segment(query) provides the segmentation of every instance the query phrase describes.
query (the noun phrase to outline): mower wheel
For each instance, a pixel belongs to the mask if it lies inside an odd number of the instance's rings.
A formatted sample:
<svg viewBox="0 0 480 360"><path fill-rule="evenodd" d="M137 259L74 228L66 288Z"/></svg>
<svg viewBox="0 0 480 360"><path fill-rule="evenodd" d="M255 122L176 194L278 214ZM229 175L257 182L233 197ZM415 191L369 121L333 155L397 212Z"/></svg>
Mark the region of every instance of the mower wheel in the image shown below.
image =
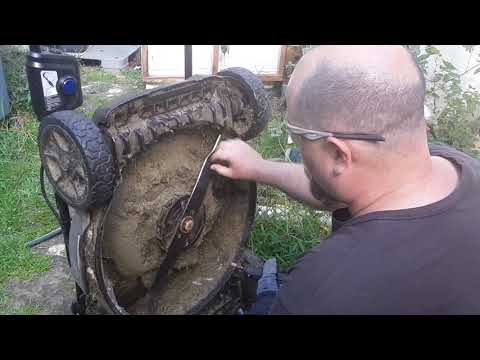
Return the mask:
<svg viewBox="0 0 480 360"><path fill-rule="evenodd" d="M82 114L74 111L60 111L51 114L42 119L38 137L39 149L42 165L49 180L57 192L69 206L85 209L91 206L100 206L104 204L112 197L116 172L111 148L107 138L93 122Z"/></svg>
<svg viewBox="0 0 480 360"><path fill-rule="evenodd" d="M260 133L265 127L271 115L271 108L270 103L262 82L257 76L247 69L238 67L233 67L220 71L217 75L230 77L241 83L242 87L246 89L248 94L246 95L254 102L255 114L255 120L252 125L243 136L243 140L248 140L253 138L260 134Z"/></svg>

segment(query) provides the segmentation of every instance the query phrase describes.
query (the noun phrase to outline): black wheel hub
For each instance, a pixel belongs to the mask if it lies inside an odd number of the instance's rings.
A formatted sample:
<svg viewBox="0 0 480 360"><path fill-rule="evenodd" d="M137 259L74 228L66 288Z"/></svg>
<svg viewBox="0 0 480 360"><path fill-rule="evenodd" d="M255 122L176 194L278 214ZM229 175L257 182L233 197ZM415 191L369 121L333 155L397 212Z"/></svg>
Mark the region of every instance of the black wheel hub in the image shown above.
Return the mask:
<svg viewBox="0 0 480 360"><path fill-rule="evenodd" d="M47 127L44 131L44 135L41 142L41 149L40 153L43 158L43 162L47 176L52 183L60 193L77 203L84 201L88 195L88 180L87 171L79 148L71 136L61 128L57 127Z"/></svg>
<svg viewBox="0 0 480 360"><path fill-rule="evenodd" d="M168 212L164 221L160 221L157 227L157 232L159 236L159 240L161 241L162 248L166 249L168 244L165 243L171 239L178 223L182 221L183 233L188 234L185 240L185 244L184 249L191 247L198 239L202 232L204 227L206 214L205 211L205 207L202 205L199 211L193 216L182 220L181 216L187 204L190 195L185 195L178 199L172 206Z"/></svg>

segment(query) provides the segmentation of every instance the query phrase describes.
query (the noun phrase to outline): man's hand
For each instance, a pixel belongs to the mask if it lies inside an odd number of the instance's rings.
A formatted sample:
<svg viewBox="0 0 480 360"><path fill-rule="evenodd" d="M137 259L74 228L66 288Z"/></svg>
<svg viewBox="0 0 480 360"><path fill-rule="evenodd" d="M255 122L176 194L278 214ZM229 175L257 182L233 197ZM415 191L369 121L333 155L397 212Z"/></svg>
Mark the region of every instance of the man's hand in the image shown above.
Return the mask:
<svg viewBox="0 0 480 360"><path fill-rule="evenodd" d="M211 169L215 171L219 174L226 177L238 180L254 181L258 181L258 169L263 166L264 160L259 153L258 153L246 143L239 139L233 139L231 140L227 140L220 143L216 152L212 155L211 160L216 164L211 165Z"/></svg>
<svg viewBox="0 0 480 360"><path fill-rule="evenodd" d="M253 149L246 143L239 139L222 141L211 158L214 163L210 168L219 174L226 177L237 180L241 180L252 181L276 187L287 194L291 197L316 209L332 211L337 208L345 207L347 206L339 203L334 203L326 198L322 200L316 199L312 194L310 181L305 173L303 165L290 163L265 160Z"/></svg>

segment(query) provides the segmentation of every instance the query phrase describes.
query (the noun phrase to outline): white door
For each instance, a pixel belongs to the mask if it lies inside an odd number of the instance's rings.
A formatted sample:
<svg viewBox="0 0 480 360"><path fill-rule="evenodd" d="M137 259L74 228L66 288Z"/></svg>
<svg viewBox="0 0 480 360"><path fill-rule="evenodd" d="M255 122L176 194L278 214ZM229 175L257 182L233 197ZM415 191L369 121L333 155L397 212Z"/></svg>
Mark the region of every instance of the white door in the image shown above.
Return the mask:
<svg viewBox="0 0 480 360"><path fill-rule="evenodd" d="M276 75L278 72L282 45L228 45L225 53L221 49L220 53L219 70L222 70L229 67L241 67L246 68L257 75Z"/></svg>
<svg viewBox="0 0 480 360"><path fill-rule="evenodd" d="M185 65L184 60L184 45L148 45L148 73L150 77L175 77L184 78L184 69ZM213 45L192 45L192 71L193 75L197 74L206 75L212 74L213 56Z"/></svg>

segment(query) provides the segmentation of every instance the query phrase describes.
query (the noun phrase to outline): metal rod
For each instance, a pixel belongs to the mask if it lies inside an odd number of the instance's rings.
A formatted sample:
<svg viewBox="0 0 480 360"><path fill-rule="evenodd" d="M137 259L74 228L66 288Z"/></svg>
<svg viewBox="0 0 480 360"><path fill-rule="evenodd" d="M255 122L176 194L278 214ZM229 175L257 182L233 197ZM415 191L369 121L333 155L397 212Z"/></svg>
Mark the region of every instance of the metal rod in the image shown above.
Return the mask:
<svg viewBox="0 0 480 360"><path fill-rule="evenodd" d="M185 79L187 79L191 77L192 75L192 45L185 45Z"/></svg>
<svg viewBox="0 0 480 360"><path fill-rule="evenodd" d="M29 247L33 247L50 239L62 233L62 229L60 228L59 228L55 230L38 238L27 243L28 248Z"/></svg>

